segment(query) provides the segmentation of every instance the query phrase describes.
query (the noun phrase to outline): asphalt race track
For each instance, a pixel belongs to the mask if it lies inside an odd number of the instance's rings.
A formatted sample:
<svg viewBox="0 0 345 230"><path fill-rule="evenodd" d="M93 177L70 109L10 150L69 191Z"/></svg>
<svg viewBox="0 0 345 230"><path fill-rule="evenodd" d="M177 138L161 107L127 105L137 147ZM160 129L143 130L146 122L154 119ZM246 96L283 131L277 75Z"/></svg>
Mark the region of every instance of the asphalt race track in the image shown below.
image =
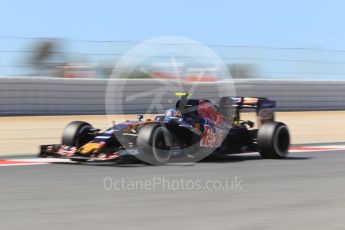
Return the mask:
<svg viewBox="0 0 345 230"><path fill-rule="evenodd" d="M345 150L334 151L298 152L291 153L289 159L279 160L263 160L256 154L230 156L190 165L148 166L141 165L107 166L74 165L63 163L23 166L0 167L0 229L36 229L103 229L238 229L323 229L344 229L345 223L344 215L345 211ZM173 190L172 187L159 187L133 190L109 186L114 181L150 181L156 178L162 178L170 183L183 180L194 182L198 181L202 184L206 181L237 181L236 186L225 189L213 189L205 190L198 188ZM109 184L104 184L105 178L109 179Z"/></svg>

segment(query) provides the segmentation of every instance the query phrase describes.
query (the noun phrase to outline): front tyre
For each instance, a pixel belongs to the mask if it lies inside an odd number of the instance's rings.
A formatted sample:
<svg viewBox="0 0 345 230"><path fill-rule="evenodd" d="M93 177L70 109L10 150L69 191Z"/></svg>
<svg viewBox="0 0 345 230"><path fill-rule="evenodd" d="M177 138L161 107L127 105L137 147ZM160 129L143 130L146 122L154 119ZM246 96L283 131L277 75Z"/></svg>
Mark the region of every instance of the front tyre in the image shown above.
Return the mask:
<svg viewBox="0 0 345 230"><path fill-rule="evenodd" d="M288 155L288 151L290 144L290 138L289 131L287 127L284 123L278 122L270 122L262 125L258 131L257 137L258 151L262 157L266 158L275 159L284 158Z"/></svg>
<svg viewBox="0 0 345 230"><path fill-rule="evenodd" d="M89 133L92 128L92 127L89 123L81 121L73 121L66 126L63 131L62 140L62 144L65 145L70 146L74 146L78 148L85 144L91 140L91 137Z"/></svg>
<svg viewBox="0 0 345 230"><path fill-rule="evenodd" d="M159 124L145 124L139 131L137 139L137 146L141 149L142 153L141 156L141 160L154 165L158 164L164 164L168 162L172 155L172 143L173 145L172 135L169 130L165 127Z"/></svg>

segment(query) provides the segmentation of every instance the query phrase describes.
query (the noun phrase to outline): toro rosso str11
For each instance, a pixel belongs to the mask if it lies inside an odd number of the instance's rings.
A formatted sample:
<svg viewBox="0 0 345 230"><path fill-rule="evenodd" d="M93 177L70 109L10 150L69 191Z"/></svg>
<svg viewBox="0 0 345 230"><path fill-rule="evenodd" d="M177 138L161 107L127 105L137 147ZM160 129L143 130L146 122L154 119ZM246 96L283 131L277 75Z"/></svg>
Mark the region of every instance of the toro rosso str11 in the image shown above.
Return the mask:
<svg viewBox="0 0 345 230"><path fill-rule="evenodd" d="M75 161L86 162L122 162L135 159L151 164L162 164L175 161L198 161L211 154L227 154L251 152L259 152L263 158L283 158L287 156L290 143L290 138L287 126L283 123L274 121L274 115L275 101L264 98L254 97L222 97L216 103L203 99L188 99L189 93L176 93L180 98L177 102L175 108L167 110L164 115L157 116L153 119L144 119L142 115L137 115L137 119L129 120L116 124L104 131L92 127L89 123L81 121L74 121L68 124L63 131L61 144L41 145L39 157L50 157L67 158ZM258 128L254 128L254 122L241 120L240 114L243 109L254 109L257 115Z"/></svg>

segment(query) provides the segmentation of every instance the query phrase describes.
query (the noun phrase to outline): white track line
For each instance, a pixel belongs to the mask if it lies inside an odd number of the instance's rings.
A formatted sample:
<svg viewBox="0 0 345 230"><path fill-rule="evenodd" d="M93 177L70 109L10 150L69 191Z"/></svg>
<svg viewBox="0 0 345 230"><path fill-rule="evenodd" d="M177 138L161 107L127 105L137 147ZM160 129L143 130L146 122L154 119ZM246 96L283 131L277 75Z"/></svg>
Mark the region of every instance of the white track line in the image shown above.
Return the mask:
<svg viewBox="0 0 345 230"><path fill-rule="evenodd" d="M0 167L16 166L25 166L40 165L46 165L51 163L10 163L8 164L0 164Z"/></svg>
<svg viewBox="0 0 345 230"><path fill-rule="evenodd" d="M54 158L19 158L17 159L11 159L9 160L17 161L21 161L37 163L75 163L73 162L72 161L68 159Z"/></svg>

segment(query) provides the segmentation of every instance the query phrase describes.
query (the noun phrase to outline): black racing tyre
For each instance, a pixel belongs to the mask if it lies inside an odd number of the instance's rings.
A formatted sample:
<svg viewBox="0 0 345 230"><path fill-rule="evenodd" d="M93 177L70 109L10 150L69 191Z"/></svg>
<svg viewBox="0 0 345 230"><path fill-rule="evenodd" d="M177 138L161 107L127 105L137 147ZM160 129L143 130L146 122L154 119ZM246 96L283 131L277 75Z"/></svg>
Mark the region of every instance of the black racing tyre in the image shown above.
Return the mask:
<svg viewBox="0 0 345 230"><path fill-rule="evenodd" d="M267 158L275 159L280 158L284 158L288 155L288 151L290 144L290 138L289 131L287 127L284 123L278 122L270 122L262 125L258 131L257 138L258 147L258 151L262 157Z"/></svg>
<svg viewBox="0 0 345 230"><path fill-rule="evenodd" d="M62 144L65 145L70 146L74 146L78 148L85 144L89 141L91 140L91 138L89 134L90 129L94 128L89 124L89 123L81 121L73 121L66 126L63 131L62 138Z"/></svg>
<svg viewBox="0 0 345 230"><path fill-rule="evenodd" d="M172 135L168 129L160 124L154 124L147 124L142 127L139 131L137 139L137 147L139 147L141 152L141 159L147 163L155 165L158 164L164 164L168 162L172 154Z"/></svg>

